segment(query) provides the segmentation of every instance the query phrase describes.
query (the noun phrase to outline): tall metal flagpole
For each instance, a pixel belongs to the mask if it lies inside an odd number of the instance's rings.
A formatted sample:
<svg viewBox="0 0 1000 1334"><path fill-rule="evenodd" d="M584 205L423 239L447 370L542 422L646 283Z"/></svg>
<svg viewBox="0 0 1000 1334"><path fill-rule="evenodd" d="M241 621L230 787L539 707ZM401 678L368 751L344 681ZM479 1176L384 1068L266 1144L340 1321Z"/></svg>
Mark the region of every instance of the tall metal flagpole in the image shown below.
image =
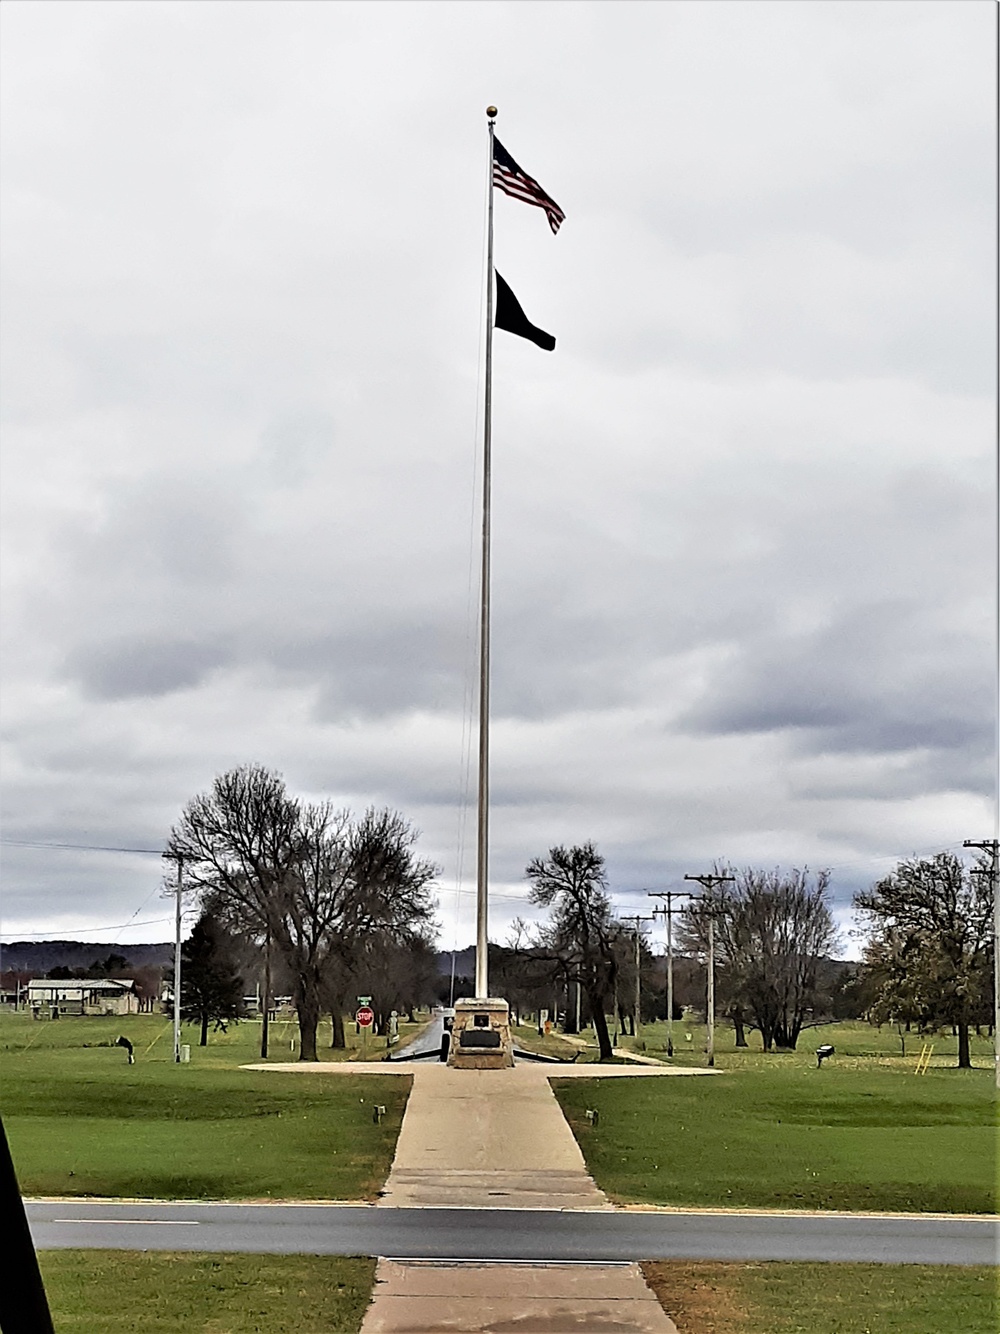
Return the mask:
<svg viewBox="0 0 1000 1334"><path fill-rule="evenodd" d="M475 996L481 999L488 997L488 845L489 821L490 636L491 488L492 343L493 329L493 243L494 194L493 185L494 130L497 108L490 105L486 110L489 136L489 169L487 243L483 490L480 622L480 652L477 859L477 923Z"/></svg>

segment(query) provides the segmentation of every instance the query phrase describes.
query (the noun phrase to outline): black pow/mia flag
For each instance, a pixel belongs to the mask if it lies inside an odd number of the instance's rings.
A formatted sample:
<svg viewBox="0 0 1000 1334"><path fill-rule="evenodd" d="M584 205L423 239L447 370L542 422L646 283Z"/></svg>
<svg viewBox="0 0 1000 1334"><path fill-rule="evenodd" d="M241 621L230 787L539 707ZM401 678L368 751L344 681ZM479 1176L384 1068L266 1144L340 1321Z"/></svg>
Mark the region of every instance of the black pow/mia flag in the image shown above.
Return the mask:
<svg viewBox="0 0 1000 1334"><path fill-rule="evenodd" d="M496 285L496 298L495 327L532 341L543 350L550 351L554 350L556 342L554 337L535 326L527 319L521 306L511 289L499 273L495 271Z"/></svg>

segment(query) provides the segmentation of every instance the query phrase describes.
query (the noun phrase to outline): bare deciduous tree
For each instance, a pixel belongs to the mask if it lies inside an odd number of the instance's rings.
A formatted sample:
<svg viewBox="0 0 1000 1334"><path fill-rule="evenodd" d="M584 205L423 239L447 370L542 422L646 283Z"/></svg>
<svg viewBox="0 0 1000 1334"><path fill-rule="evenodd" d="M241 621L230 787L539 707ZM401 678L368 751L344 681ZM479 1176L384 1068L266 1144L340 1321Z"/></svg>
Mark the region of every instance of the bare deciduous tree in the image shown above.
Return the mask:
<svg viewBox="0 0 1000 1334"><path fill-rule="evenodd" d="M820 962L836 948L837 934L829 907L829 874L821 870L812 881L807 870L773 870L717 868L719 874L734 875L734 884L710 888L689 903L680 916L679 938L683 948L706 957L709 915L714 918L716 959L726 1005L740 1019L759 1029L765 1050L780 1047L794 1049L802 1029L826 1016L821 988Z"/></svg>
<svg viewBox="0 0 1000 1334"><path fill-rule="evenodd" d="M327 804L302 804L288 794L281 776L256 765L236 768L216 778L210 791L189 802L171 835L170 856L182 858L187 884L203 893L215 912L232 928L269 944L292 978L300 1031L300 1060L316 1060L316 1032L323 1002L339 972L350 971L361 941L374 932L416 929L433 914L427 889L436 868L414 857L415 832L398 812L370 810L354 825L347 811L336 812Z"/></svg>
<svg viewBox="0 0 1000 1334"><path fill-rule="evenodd" d="M512 1022L516 1025L526 1021L528 1014L540 1014L543 1009L558 1011L559 1005L553 1002L553 992L566 982L560 960L553 961L550 951L537 945L537 931L519 917L511 921L506 944L491 944L489 952L489 976L497 994L506 998L509 1004Z"/></svg>
<svg viewBox="0 0 1000 1334"><path fill-rule="evenodd" d="M615 946L617 926L612 917L611 902L607 890L603 858L591 842L580 846L551 848L547 857L534 859L525 870L531 884L530 901L551 909L550 921L538 929L535 947L557 965L566 980L579 983L586 995L598 1040L600 1061L612 1059L612 1045L606 1021L606 1005L613 999L617 969Z"/></svg>
<svg viewBox="0 0 1000 1334"><path fill-rule="evenodd" d="M386 1036L392 1011L413 1019L415 1010L419 1005L430 1005L434 1000L437 975L433 936L400 929L393 932L381 930L372 932L364 940L357 956L353 971L357 994L369 994L375 1015L374 1028L376 1035Z"/></svg>

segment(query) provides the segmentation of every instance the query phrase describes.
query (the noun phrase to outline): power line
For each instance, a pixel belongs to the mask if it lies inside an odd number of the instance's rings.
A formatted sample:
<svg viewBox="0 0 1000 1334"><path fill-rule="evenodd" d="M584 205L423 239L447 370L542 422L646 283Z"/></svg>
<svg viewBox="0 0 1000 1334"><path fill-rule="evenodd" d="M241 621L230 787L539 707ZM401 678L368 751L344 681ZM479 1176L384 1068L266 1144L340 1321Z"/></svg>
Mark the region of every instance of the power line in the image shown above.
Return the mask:
<svg viewBox="0 0 1000 1334"><path fill-rule="evenodd" d="M158 849L97 845L84 845L69 843L46 842L5 838L0 838L0 845L36 849L70 850L163 856L163 848Z"/></svg>
<svg viewBox="0 0 1000 1334"><path fill-rule="evenodd" d="M847 862L828 865L824 869L832 871L858 866L863 866L873 862L893 860L901 861L911 856L920 856L943 851L955 850L962 845L957 841L945 845L937 844L918 849L912 849L907 853L891 853L875 855Z"/></svg>
<svg viewBox="0 0 1000 1334"><path fill-rule="evenodd" d="M159 919L145 919L139 922L132 919L128 922L121 924L113 924L79 928L67 927L32 933L36 936L57 936L64 939L67 933L79 935L112 930L121 931L131 927L142 927L172 920L169 916ZM0 931L0 936L16 937L20 938L25 936L25 931ZM108 942L112 944L119 942Z"/></svg>

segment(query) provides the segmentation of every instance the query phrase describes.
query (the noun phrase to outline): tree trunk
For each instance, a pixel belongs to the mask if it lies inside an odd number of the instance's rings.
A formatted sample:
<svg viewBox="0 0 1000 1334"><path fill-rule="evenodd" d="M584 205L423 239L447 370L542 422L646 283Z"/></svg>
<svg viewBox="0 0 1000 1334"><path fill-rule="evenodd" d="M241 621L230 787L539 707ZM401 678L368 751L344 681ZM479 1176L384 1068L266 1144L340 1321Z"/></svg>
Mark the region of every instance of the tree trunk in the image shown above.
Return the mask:
<svg viewBox="0 0 1000 1334"><path fill-rule="evenodd" d="M318 989L315 987L303 986L297 999L296 1004L300 1034L300 1044L299 1061L318 1061L316 1042L320 1010Z"/></svg>
<svg viewBox="0 0 1000 1334"><path fill-rule="evenodd" d="M595 1034L598 1040L599 1052L599 1061L605 1062L611 1060L613 1055L611 1039L608 1030L606 1017L603 1011L603 1005L592 998L591 1005Z"/></svg>
<svg viewBox="0 0 1000 1334"><path fill-rule="evenodd" d="M309 1007L301 1004L298 1008L298 1019L300 1031L300 1046L299 1061L318 1061L316 1042L319 1015L317 1007Z"/></svg>
<svg viewBox="0 0 1000 1334"><path fill-rule="evenodd" d="M332 1033L331 1048L342 1050L346 1048L346 1039L344 1027L343 1013L339 1007L335 1007L331 1012L332 1028Z"/></svg>
<svg viewBox="0 0 1000 1334"><path fill-rule="evenodd" d="M206 1046L208 1033L209 1017L207 1011L203 1011L201 1017L201 1023L200 1046Z"/></svg>
<svg viewBox="0 0 1000 1334"><path fill-rule="evenodd" d="M969 1034L969 1023L961 1023L956 1026L958 1033L958 1068L963 1069L971 1068L971 1060Z"/></svg>
<svg viewBox="0 0 1000 1334"><path fill-rule="evenodd" d="M801 1034L801 1021L798 1017L794 1017L791 1021L786 1024L784 1033L785 1041L783 1045L788 1049L793 1051L796 1050L798 1040Z"/></svg>
<svg viewBox="0 0 1000 1334"><path fill-rule="evenodd" d="M735 1007L732 1012L732 1018L735 1029L735 1046L738 1048L747 1048L749 1044L746 1038L742 1007Z"/></svg>
<svg viewBox="0 0 1000 1334"><path fill-rule="evenodd" d="M269 1022L271 1002L271 971L270 948L270 935L268 934L265 947L264 981L262 999L262 1022L260 1055L262 1060L267 1058L269 1049Z"/></svg>

